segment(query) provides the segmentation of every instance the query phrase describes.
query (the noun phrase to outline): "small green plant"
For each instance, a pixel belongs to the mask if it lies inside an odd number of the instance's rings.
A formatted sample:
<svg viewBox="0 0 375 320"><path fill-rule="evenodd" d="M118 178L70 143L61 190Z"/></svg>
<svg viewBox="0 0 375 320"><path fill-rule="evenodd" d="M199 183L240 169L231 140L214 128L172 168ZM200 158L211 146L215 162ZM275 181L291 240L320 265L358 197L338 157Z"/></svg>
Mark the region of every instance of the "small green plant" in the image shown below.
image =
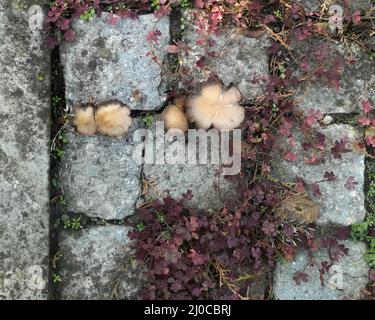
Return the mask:
<svg viewBox="0 0 375 320"><path fill-rule="evenodd" d="M101 220L97 223L104 226L108 225L108 222L104 219L99 219Z"/></svg>
<svg viewBox="0 0 375 320"><path fill-rule="evenodd" d="M274 13L274 14L277 18L282 19L282 17L283 19L282 14L280 10L276 10Z"/></svg>
<svg viewBox="0 0 375 320"><path fill-rule="evenodd" d="M353 239L361 241L366 241L368 244L368 248L366 253L365 258L368 263L370 267L374 268L375 266L375 237L369 234L370 229L374 227L375 227L375 213L373 213L368 216L364 222L357 224L353 225L352 228L351 235Z"/></svg>
<svg viewBox="0 0 375 320"><path fill-rule="evenodd" d="M146 115L142 117L142 120L144 124L145 124L147 128L150 128L154 122L154 118L152 114L146 114Z"/></svg>
<svg viewBox="0 0 375 320"><path fill-rule="evenodd" d="M78 230L83 228L82 224L81 223L81 219L80 217L78 218L74 218L65 220L64 223L64 229L68 229Z"/></svg>
<svg viewBox="0 0 375 320"><path fill-rule="evenodd" d="M58 139L64 144L68 142L67 138L66 137L64 132L62 132L58 135Z"/></svg>
<svg viewBox="0 0 375 320"><path fill-rule="evenodd" d="M367 221L365 221L362 223L356 224L352 226L352 228L351 235L353 239L360 241L366 240L369 228L369 225Z"/></svg>
<svg viewBox="0 0 375 320"><path fill-rule="evenodd" d="M52 106L55 107L56 107L61 103L62 99L61 97L57 96L53 96L52 99Z"/></svg>
<svg viewBox="0 0 375 320"><path fill-rule="evenodd" d="M278 70L280 74L280 78L284 79L286 78L286 74L285 73L286 69L284 65L282 64L281 63L278 67Z"/></svg>
<svg viewBox="0 0 375 320"><path fill-rule="evenodd" d="M156 8L157 9L158 8L160 4L159 0L151 0L151 7L155 9Z"/></svg>
<svg viewBox="0 0 375 320"><path fill-rule="evenodd" d="M182 18L181 16L180 23L181 31L184 31L186 27L186 21L183 16Z"/></svg>
<svg viewBox="0 0 375 320"><path fill-rule="evenodd" d="M58 203L63 206L66 206L66 202L64 197L62 194L58 199Z"/></svg>
<svg viewBox="0 0 375 320"><path fill-rule="evenodd" d="M369 184L368 190L367 194L369 198L375 197L375 173L371 173L370 172L369 177L371 181Z"/></svg>
<svg viewBox="0 0 375 320"><path fill-rule="evenodd" d="M156 218L160 223L164 223L165 222L165 218L163 214L159 212L156 212Z"/></svg>
<svg viewBox="0 0 375 320"><path fill-rule="evenodd" d="M143 231L145 227L143 223L139 223L138 225L137 223L137 228L139 231Z"/></svg>
<svg viewBox="0 0 375 320"><path fill-rule="evenodd" d="M54 284L55 284L62 281L62 279L60 275L54 273L52 277L52 280Z"/></svg>
<svg viewBox="0 0 375 320"><path fill-rule="evenodd" d="M279 108L276 104L272 104L272 114L275 118L277 116L280 109Z"/></svg>
<svg viewBox="0 0 375 320"><path fill-rule="evenodd" d="M179 3L182 9L183 7L184 9L189 7L190 3L189 4L189 0L179 0Z"/></svg>
<svg viewBox="0 0 375 320"><path fill-rule="evenodd" d="M54 151L54 157L58 159L60 159L64 153L64 151L62 149L58 148L57 147Z"/></svg>
<svg viewBox="0 0 375 320"><path fill-rule="evenodd" d="M95 9L93 8L91 8L89 9L82 14L81 13L80 19L84 21L89 21L94 19L95 13Z"/></svg>

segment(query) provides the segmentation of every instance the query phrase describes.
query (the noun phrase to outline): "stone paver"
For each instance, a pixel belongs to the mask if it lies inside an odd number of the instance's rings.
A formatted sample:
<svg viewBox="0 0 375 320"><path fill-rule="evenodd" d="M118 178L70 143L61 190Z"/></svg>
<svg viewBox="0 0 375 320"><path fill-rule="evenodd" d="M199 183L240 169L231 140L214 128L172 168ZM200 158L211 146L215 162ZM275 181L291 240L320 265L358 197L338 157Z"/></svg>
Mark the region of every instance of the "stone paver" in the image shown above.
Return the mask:
<svg viewBox="0 0 375 320"><path fill-rule="evenodd" d="M229 183L222 177L218 176L220 167L213 165L173 165L169 166L159 165L144 165L144 174L146 179L152 181L156 178L157 186L160 192L173 198L178 199L190 189L194 197L187 202L190 206L202 209L209 209L216 210L221 208L226 200L234 200L235 191L233 185ZM151 190L148 195L152 198L158 198L162 197Z"/></svg>
<svg viewBox="0 0 375 320"><path fill-rule="evenodd" d="M64 71L66 87L66 99L69 106L80 100L86 103L91 95L99 101L114 98L119 99L133 110L154 110L160 107L166 99L165 86L162 80L162 68L147 55L151 48L146 41L147 34L155 28L160 31L161 35L158 39L159 45L155 46L156 55L162 63L166 54L166 47L169 41L169 18L165 17L157 21L153 14L140 15L138 19L121 19L115 26L107 23L108 16L105 12L101 18L96 18L88 23L78 19L74 24L74 29L76 33L76 40L72 43L63 42L61 50L61 54Z"/></svg>
<svg viewBox="0 0 375 320"><path fill-rule="evenodd" d="M69 129L67 133L68 142L62 160L62 167L60 173L60 179L64 192L68 212L84 213L92 217L97 217L105 219L122 219L134 213L136 203L141 193L141 165L137 164L133 159L134 146L131 137L131 131L128 138L115 139L99 135L91 137L86 137L76 134L73 129Z"/></svg>
<svg viewBox="0 0 375 320"><path fill-rule="evenodd" d="M28 10L30 5L29 1L20 1L0 0L0 120L1 124L0 131L0 299L46 299L48 295L47 287L49 256L49 177L50 101L50 62L49 51L42 49L43 33L37 28L30 28ZM41 15L35 20L40 27L43 17L42 12L38 11Z"/></svg>
<svg viewBox="0 0 375 320"><path fill-rule="evenodd" d="M364 259L364 254L366 251L366 246L361 242L344 241L343 243L349 250L348 255L341 258L339 262L335 263L324 277L324 288L321 284L319 270L321 262L329 261L327 250L320 249L318 252L314 253L314 257L319 266L319 268L316 265L310 263L308 256L305 251L298 254L293 262L278 263L274 275L274 285L273 290L275 299L282 300L330 300L353 299L359 299L361 292L365 287L368 281L368 272L369 268ZM293 279L293 276L298 272L302 271L308 275L308 282L302 282L298 286Z"/></svg>
<svg viewBox="0 0 375 320"><path fill-rule="evenodd" d="M157 164L155 161L154 164L144 164L143 173L146 180L156 183L156 189L150 187L147 196L151 198L161 198L168 195L173 198L178 199L189 190L192 190L193 198L187 202L190 206L201 209L205 209L218 210L223 206L225 201L236 200L236 194L235 183L227 180L221 173L221 164L214 164L210 162L210 156L208 153L208 164L199 164L199 157L198 148L196 151L196 164L189 164L186 156L188 152L185 144L184 159L176 164ZM178 148L178 142L176 141L171 143L165 142L165 161L167 161L167 155L172 154ZM208 147L207 151L211 151L210 147ZM210 145L209 139L208 146Z"/></svg>
<svg viewBox="0 0 375 320"><path fill-rule="evenodd" d="M353 10L357 9L361 9L365 10L370 8L371 6L371 0L351 0L347 1L348 0L337 0L332 2L332 5L340 5L344 7L343 5L344 1L348 4L349 4L349 8ZM322 0L296 0L300 3L307 9L307 13L311 12L312 11L316 11L320 12L322 3L325 2Z"/></svg>
<svg viewBox="0 0 375 320"><path fill-rule="evenodd" d="M348 64L344 66L343 73L340 78L340 86L339 90L321 80L304 82L299 89L296 98L299 102L298 104L300 108L306 111L310 109L317 109L324 113L357 113L361 112L361 101L367 99L375 100L375 65L367 53L360 49L356 44L350 43L346 45L331 43L328 51L329 56L335 60L341 57L353 61L353 64ZM306 50L321 52L319 48L322 42L313 40L308 42L308 46L304 41L296 44L296 51L302 53ZM315 64L309 60L308 64Z"/></svg>
<svg viewBox="0 0 375 320"><path fill-rule="evenodd" d="M63 255L59 264L60 270L59 274L62 280L58 288L62 299L67 300L97 300L120 299L136 299L137 286L141 283L139 277L136 273L135 268L129 258L130 252L128 234L129 228L122 226L98 226L78 231L65 231L60 234L59 241L60 249Z"/></svg>
<svg viewBox="0 0 375 320"><path fill-rule="evenodd" d="M235 30L227 30L219 35L215 35L211 38L216 42L207 50L218 55L214 57L209 57L206 53L204 46L196 43L203 37L198 33L198 28L193 22L193 11L186 11L184 16L187 21L184 33L182 39L190 48L187 54L183 55L182 66L189 69L190 71L185 80L193 80L203 82L209 79L210 74L217 75L222 82L227 86L232 82L238 86L246 100L252 100L262 93L260 85L252 82L253 79L268 75L268 57L265 49L270 45L268 38L264 35L259 38L251 38L240 34ZM203 56L206 57L204 69L197 67L197 62Z"/></svg>
<svg viewBox="0 0 375 320"><path fill-rule="evenodd" d="M306 183L311 184L325 179L323 177L326 171L333 171L337 178L335 182L324 182L319 184L322 196L318 197L314 197L310 189L309 194L312 199L321 205L320 214L318 218L317 223L321 225L331 223L346 225L350 225L357 222L361 222L364 219L366 212L364 205L364 183L365 159L364 155L354 152L346 153L342 155L342 159L334 159L331 154L327 154L326 162L318 165L309 165L305 163L300 144L302 139L299 139L297 145L290 151L297 152L298 156L297 160L293 162L289 162L280 158L280 155L276 155L273 167L273 171L276 177L288 181L293 180L297 177L301 177ZM346 135L351 143L360 136L358 131L349 125L339 125L335 124L319 130L326 136L326 146L333 145L335 140L339 140ZM348 190L345 186L346 180L352 175L357 183L354 190Z"/></svg>

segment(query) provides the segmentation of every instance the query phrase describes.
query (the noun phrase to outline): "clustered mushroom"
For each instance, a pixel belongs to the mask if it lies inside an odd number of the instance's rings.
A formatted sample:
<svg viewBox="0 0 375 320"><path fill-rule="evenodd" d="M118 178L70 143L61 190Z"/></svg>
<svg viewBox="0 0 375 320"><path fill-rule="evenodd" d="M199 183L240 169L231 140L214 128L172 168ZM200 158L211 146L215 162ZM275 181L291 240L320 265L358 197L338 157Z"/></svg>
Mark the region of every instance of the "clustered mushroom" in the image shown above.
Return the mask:
<svg viewBox="0 0 375 320"><path fill-rule="evenodd" d="M190 121L195 123L198 128L208 129L212 127L219 129L233 129L237 127L242 123L245 114L244 109L239 103L241 101L242 97L241 93L237 87L233 86L228 89L223 89L219 84L209 84L202 87L200 94L189 97L187 104L187 111Z"/></svg>
<svg viewBox="0 0 375 320"><path fill-rule="evenodd" d="M95 105L91 102L86 105L78 104L74 111L75 118L73 122L77 132L83 135L92 136L97 132L115 138L121 137L127 133L132 123L132 119L130 115L130 109L119 100L111 100Z"/></svg>
<svg viewBox="0 0 375 320"><path fill-rule="evenodd" d="M194 123L198 128L207 129L212 127L218 129L226 129L230 130L239 127L244 120L245 110L240 104L242 97L240 90L236 87L224 88L218 84L209 83L203 86L198 95L192 95L188 97L182 96L177 97L174 101L165 108L160 117L164 122L165 127L168 131L175 130L187 131L189 127L189 122ZM80 104L76 106L74 113L74 125L79 134L90 136L98 132L104 135L116 138L121 137L127 133L132 123L132 119L130 113L130 109L119 100L110 100L95 105L91 102L85 105Z"/></svg>

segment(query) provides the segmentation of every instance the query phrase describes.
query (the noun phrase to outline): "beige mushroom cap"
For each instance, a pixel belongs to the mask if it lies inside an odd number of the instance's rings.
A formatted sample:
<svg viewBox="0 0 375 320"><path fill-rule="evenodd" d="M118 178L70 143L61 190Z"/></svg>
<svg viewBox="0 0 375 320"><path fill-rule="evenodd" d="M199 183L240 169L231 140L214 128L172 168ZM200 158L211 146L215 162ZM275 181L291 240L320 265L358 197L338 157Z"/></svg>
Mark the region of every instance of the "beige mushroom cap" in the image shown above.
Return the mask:
<svg viewBox="0 0 375 320"><path fill-rule="evenodd" d="M237 87L232 87L225 91L219 84L209 84L202 87L200 94L195 96L189 97L187 104L187 112L190 121L195 123L198 128L208 129L212 126L218 129L233 129L239 126L243 122L245 115L245 110L239 103L242 98L241 93Z"/></svg>
<svg viewBox="0 0 375 320"><path fill-rule="evenodd" d="M187 117L185 113L180 107L176 105L170 104L164 110L161 115L161 118L164 122L165 128L168 130L173 129L177 129L181 130L185 133L187 131L189 127L189 123Z"/></svg>
<svg viewBox="0 0 375 320"><path fill-rule="evenodd" d="M101 134L116 138L120 138L127 133L132 123L132 119L130 115L130 109L119 101L113 100L98 105L95 115L95 119L97 126L98 130Z"/></svg>
<svg viewBox="0 0 375 320"><path fill-rule="evenodd" d="M95 134L97 130L97 129L94 116L94 109L93 105L89 104L85 106L79 105L74 108L74 113L73 126L74 124L76 130L79 134L87 136L91 136Z"/></svg>

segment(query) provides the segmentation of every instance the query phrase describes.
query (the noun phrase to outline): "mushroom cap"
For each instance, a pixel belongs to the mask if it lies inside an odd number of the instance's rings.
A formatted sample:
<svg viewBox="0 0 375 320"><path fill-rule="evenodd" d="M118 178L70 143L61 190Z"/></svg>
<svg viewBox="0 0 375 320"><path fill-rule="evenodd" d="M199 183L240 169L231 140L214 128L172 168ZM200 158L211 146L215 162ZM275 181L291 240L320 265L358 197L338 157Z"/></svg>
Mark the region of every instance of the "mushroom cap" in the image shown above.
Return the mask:
<svg viewBox="0 0 375 320"><path fill-rule="evenodd" d="M221 103L225 105L230 104L238 104L242 99L242 95L240 91L236 86L233 86L231 87L223 93L223 95L221 99Z"/></svg>
<svg viewBox="0 0 375 320"><path fill-rule="evenodd" d="M223 91L221 86L218 84L208 84L202 87L200 95L204 97L205 97L207 103L209 104L213 104L217 103L222 95Z"/></svg>
<svg viewBox="0 0 375 320"><path fill-rule="evenodd" d="M233 129L239 126L244 119L245 113L243 107L238 104L242 97L241 93L237 87L232 87L227 90L223 90L220 85L213 84L203 86L200 94L195 96L189 97L187 104L187 110L188 116L191 122L195 122L198 128L208 129L212 126L218 129Z"/></svg>
<svg viewBox="0 0 375 320"><path fill-rule="evenodd" d="M214 118L212 122L213 127L217 129L232 129L236 128L243 122L245 115L245 111L243 107L236 104L237 105L231 105L220 109L217 114Z"/></svg>
<svg viewBox="0 0 375 320"><path fill-rule="evenodd" d="M104 102L98 105L96 111L95 115L95 119L97 126L98 131L102 134L112 137L117 138L121 137L127 133L132 123L132 119L130 115L130 109L120 101L116 100L112 100L110 101Z"/></svg>
<svg viewBox="0 0 375 320"><path fill-rule="evenodd" d="M161 118L164 122L166 130L173 129L177 129L181 130L184 132L188 131L189 123L187 117L185 113L179 106L170 104L166 107L162 113Z"/></svg>
<svg viewBox="0 0 375 320"><path fill-rule="evenodd" d="M74 124L76 130L79 134L87 136L91 136L95 134L97 130L97 129L94 116L94 108L92 104L88 104L84 106L85 105L79 104L81 105L77 105L74 109L74 115L73 126Z"/></svg>

